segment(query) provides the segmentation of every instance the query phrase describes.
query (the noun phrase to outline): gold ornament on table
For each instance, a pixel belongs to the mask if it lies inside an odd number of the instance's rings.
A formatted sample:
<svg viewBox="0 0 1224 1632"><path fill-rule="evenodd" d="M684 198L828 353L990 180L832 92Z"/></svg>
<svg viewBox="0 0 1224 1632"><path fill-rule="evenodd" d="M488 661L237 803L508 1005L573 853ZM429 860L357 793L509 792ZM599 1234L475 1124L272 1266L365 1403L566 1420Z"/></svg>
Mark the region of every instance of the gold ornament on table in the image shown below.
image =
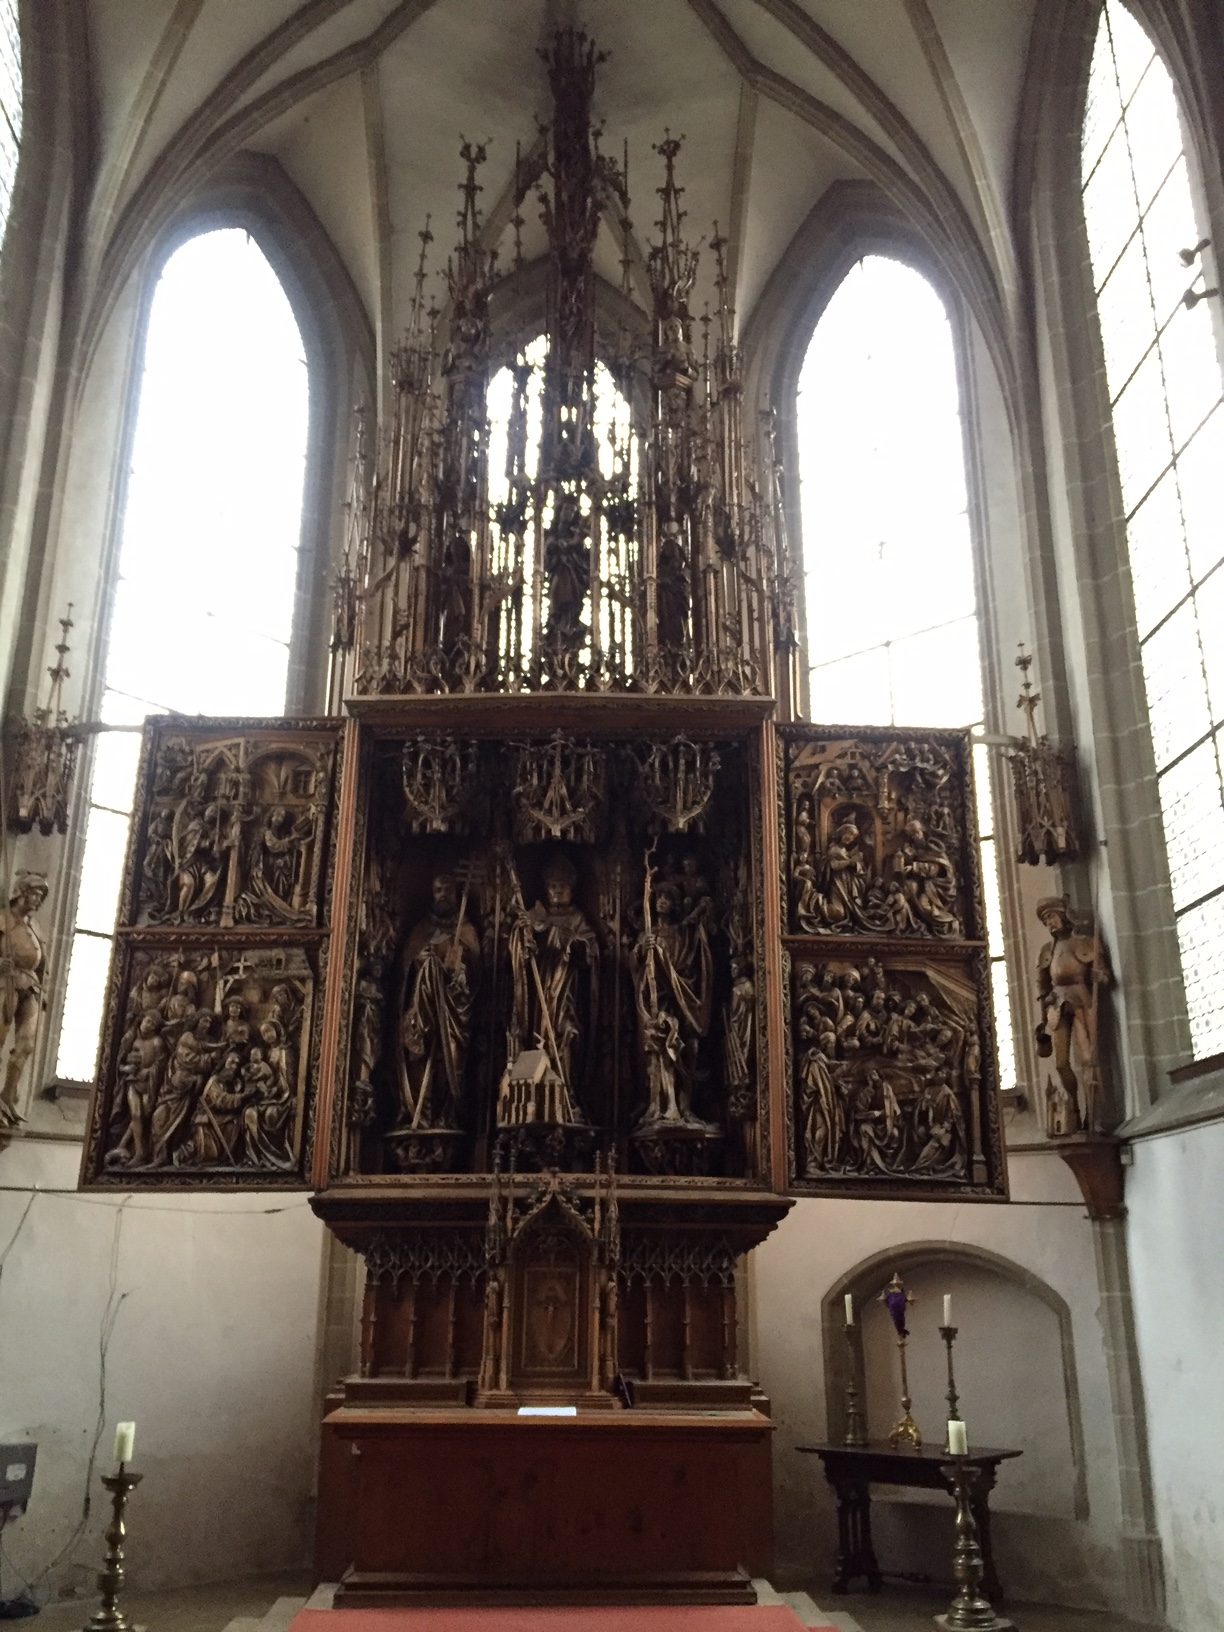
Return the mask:
<svg viewBox="0 0 1224 1632"><path fill-rule="evenodd" d="M1039 953L1037 971L1040 1018L1035 1032L1039 1056L1053 1059L1057 1080L1048 1083L1046 1093L1046 1128L1050 1138L1100 1131L1099 1006L1101 989L1113 983L1110 966L1100 937L1080 932L1064 895L1038 901L1037 916L1051 937Z"/></svg>
<svg viewBox="0 0 1224 1632"><path fill-rule="evenodd" d="M73 626L71 602L64 617L60 619L61 637L56 646L56 662L47 670L50 680L46 704L35 708L32 719L17 719L11 734L12 765L8 825L15 832L30 833L36 826L42 835L65 834L79 744L78 726L69 720L63 706L63 685L71 675L66 662L69 652L68 635Z"/></svg>
<svg viewBox="0 0 1224 1632"><path fill-rule="evenodd" d="M1037 731L1035 713L1042 696L1033 687L1029 674L1033 659L1020 642L1020 654L1015 660L1024 677L1017 705L1025 715L1026 735L1007 755L1011 766L1019 839L1016 854L1017 860L1028 865L1050 864L1077 859L1081 846L1075 818L1075 795L1076 777L1074 750L1050 743L1046 735Z"/></svg>
<svg viewBox="0 0 1224 1632"><path fill-rule="evenodd" d="M902 1415L889 1434L889 1443L895 1450L899 1444L906 1443L919 1450L922 1445L921 1433L911 1413L912 1399L909 1392L907 1364L907 1346L909 1334L906 1322L908 1307L916 1301L913 1295L907 1291L898 1273L895 1272L879 1299L885 1304L896 1331L900 1361Z"/></svg>

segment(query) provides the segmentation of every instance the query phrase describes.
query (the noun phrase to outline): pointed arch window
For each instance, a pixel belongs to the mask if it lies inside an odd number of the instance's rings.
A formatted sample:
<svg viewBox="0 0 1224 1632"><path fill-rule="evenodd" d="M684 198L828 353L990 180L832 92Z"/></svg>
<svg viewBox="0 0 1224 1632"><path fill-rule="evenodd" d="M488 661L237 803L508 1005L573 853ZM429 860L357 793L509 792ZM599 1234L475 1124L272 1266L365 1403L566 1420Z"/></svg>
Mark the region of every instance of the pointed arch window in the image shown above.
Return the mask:
<svg viewBox="0 0 1224 1632"><path fill-rule="evenodd" d="M1173 79L1146 32L1120 0L1106 0L1095 44L1082 142L1083 203L1126 525L1130 572L1194 1055L1197 1059L1224 1050L1224 408L1220 353L1199 253L1204 238Z"/></svg>
<svg viewBox="0 0 1224 1632"><path fill-rule="evenodd" d="M151 713L277 717L285 710L296 591L308 420L308 379L302 337L284 289L261 249L243 229L223 228L188 239L166 262L152 298L102 672L101 720L110 726L135 726ZM103 733L95 743L76 912L56 1067L60 1079L86 1080L93 1070L141 739L130 732Z"/></svg>
<svg viewBox="0 0 1224 1632"><path fill-rule="evenodd" d="M3 246L12 197L22 130L22 98L21 43L17 0L0 0L0 251Z"/></svg>
<svg viewBox="0 0 1224 1632"><path fill-rule="evenodd" d="M955 344L941 298L919 272L885 256L867 256L851 269L826 306L811 338L801 371L797 406L811 718L834 723L952 727L980 726L984 709L974 550L969 521ZM1015 1086L1016 1067L988 762L984 747L974 747L980 835L1001 1085Z"/></svg>

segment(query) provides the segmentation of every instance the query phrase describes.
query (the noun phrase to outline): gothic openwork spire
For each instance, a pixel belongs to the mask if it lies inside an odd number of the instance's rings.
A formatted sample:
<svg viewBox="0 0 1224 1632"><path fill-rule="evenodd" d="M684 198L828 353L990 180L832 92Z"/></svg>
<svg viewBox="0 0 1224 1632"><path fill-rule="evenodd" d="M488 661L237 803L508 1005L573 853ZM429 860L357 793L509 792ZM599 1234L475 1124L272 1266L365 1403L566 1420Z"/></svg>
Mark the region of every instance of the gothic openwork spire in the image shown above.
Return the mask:
<svg viewBox="0 0 1224 1632"><path fill-rule="evenodd" d="M565 28L542 54L553 104L537 169L518 163L512 228L518 257L525 199L536 184L547 243L548 295L543 346L498 345L491 332L490 307L496 296L497 256L479 206L485 146L464 141L458 242L446 266L444 311L426 305L427 222L406 337L391 359L390 411L373 448L359 445L345 556L337 579L333 695L626 690L649 693L764 694L786 690L790 677L772 673L777 590L785 577L780 505L770 459L741 428L739 371L722 240L714 230L717 306L713 346L694 347L690 299L699 265L699 248L687 239L677 167L683 140L667 130L654 151L663 164L654 240L640 257L649 321L616 359L615 377L597 361L595 248L604 223L618 238L627 283L632 271L627 166L602 152L592 109L600 54L585 33ZM512 381L504 437L491 435L488 387L503 367ZM614 415L605 398L615 390L626 409Z"/></svg>

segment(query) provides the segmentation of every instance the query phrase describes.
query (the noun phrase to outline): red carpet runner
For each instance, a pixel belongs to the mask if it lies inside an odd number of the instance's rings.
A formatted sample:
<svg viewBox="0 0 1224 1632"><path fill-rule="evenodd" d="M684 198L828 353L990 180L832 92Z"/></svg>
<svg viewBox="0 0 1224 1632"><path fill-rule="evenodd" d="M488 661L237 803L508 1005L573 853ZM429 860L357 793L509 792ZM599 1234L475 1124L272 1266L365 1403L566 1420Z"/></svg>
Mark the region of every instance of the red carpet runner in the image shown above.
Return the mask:
<svg viewBox="0 0 1224 1632"><path fill-rule="evenodd" d="M396 1609L302 1610L291 1623L288 1632L799 1632L804 1625L787 1606L708 1607L704 1606L671 1606L667 1607ZM828 1625L815 1628L812 1632L835 1632Z"/></svg>

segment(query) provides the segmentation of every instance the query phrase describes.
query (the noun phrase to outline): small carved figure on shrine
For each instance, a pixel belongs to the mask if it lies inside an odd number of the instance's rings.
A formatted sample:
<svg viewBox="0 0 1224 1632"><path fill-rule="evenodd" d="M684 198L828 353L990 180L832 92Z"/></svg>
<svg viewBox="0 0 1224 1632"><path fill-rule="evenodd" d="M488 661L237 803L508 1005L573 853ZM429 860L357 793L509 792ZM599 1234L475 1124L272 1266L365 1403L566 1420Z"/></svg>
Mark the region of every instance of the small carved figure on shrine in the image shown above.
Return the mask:
<svg viewBox="0 0 1224 1632"><path fill-rule="evenodd" d="M893 869L900 882L909 910L928 931L939 936L960 936L961 928L956 909L957 887L955 868L942 841L934 835L928 835L921 820L912 816L905 824L902 839L894 854Z"/></svg>
<svg viewBox="0 0 1224 1632"><path fill-rule="evenodd" d="M847 820L838 824L826 849L818 864L802 863L794 869L799 885L796 911L800 927L808 933L817 933L823 930L851 928L859 924L866 890L866 869L860 848L861 832L855 821Z"/></svg>
<svg viewBox="0 0 1224 1632"><path fill-rule="evenodd" d="M842 1142L846 1132L845 1110L832 1074L830 1048L835 1043L831 1033L822 1032L818 1042L804 1051L800 1064L800 1109L805 1155L804 1173L806 1177L819 1177L838 1168Z"/></svg>
<svg viewBox="0 0 1224 1632"><path fill-rule="evenodd" d="M644 926L631 954L640 1040L647 1067L650 1097L641 1125L661 1122L703 1125L693 1110L700 1046L710 1031L713 995L713 955L708 927L699 914L693 922L681 919L681 894L676 884L668 880L653 883L653 869L648 868L644 904Z"/></svg>
<svg viewBox="0 0 1224 1632"><path fill-rule="evenodd" d="M171 862L173 877L169 915L181 923L199 914L211 903L223 873L220 832L222 819L218 805L207 798L207 775L198 772L192 776L188 792L172 819Z"/></svg>
<svg viewBox="0 0 1224 1632"><path fill-rule="evenodd" d="M162 1033L162 1017L158 1009L146 1008L140 1017L135 1037L119 1065L119 1079L123 1089L129 1119L127 1132L115 1152L116 1159L122 1153L127 1166L144 1166L150 1159L150 1127L155 1106L158 1099L167 1057L167 1045Z"/></svg>
<svg viewBox="0 0 1224 1632"><path fill-rule="evenodd" d="M912 1164L911 1171L918 1173L964 1172L967 1159L966 1128L963 1106L949 1081L947 1069L939 1068L921 1092L916 1110L917 1132L926 1137Z"/></svg>
<svg viewBox="0 0 1224 1632"><path fill-rule="evenodd" d="M402 1109L395 1125L398 1129L458 1128L463 1105L465 1068L471 1033L474 1000L480 972L481 951L479 936L466 914L466 891L462 896L454 873L440 870L433 879L431 911L410 930L404 949L398 1032L401 1046L399 1077ZM371 1010L365 1022L374 1027L376 1018Z"/></svg>
<svg viewBox="0 0 1224 1632"><path fill-rule="evenodd" d="M1069 1124L1064 1131L1099 1131L1100 1098L1098 1011L1100 989L1111 984L1111 970L1100 938L1076 932L1065 896L1039 901L1036 914L1051 936L1038 956L1038 999L1041 1017L1036 1030L1038 1053L1046 1059L1052 1055L1060 1086L1068 1098L1062 1115Z"/></svg>
<svg viewBox="0 0 1224 1632"><path fill-rule="evenodd" d="M174 1030L176 1034L194 1025L199 1000L199 977L192 968L179 969L174 981L173 992L160 1004L167 1030Z"/></svg>
<svg viewBox="0 0 1224 1632"><path fill-rule="evenodd" d="M43 1000L42 992L46 971L45 949L33 917L47 896L47 880L42 873L25 871L18 873L7 907L0 911L0 1050L11 1033L12 1043L0 1098L0 1129L18 1124L17 1096L23 1071L33 1052Z"/></svg>
<svg viewBox="0 0 1224 1632"><path fill-rule="evenodd" d="M252 849L248 889L238 902L236 915L241 919L267 917L293 920L303 916L309 887L310 853L315 834L315 816L309 809L297 815L283 804L270 809Z"/></svg>
<svg viewBox="0 0 1224 1632"><path fill-rule="evenodd" d="M211 1056L201 1040L199 1024L195 1028L183 1031L174 1046L165 1080L152 1111L150 1122L151 1167L166 1166L172 1161L187 1135L200 1091L209 1073ZM211 1018L205 1014L198 1018L207 1023Z"/></svg>
<svg viewBox="0 0 1224 1632"><path fill-rule="evenodd" d="M508 1053L511 1064L523 1049L537 1048L546 1052L559 1083L559 1093L567 1120L580 1120L583 1111L576 1091L585 1054L592 1042L596 1028L599 956L597 934L573 898L577 874L572 862L558 854L544 868L545 900L526 910L520 892L509 941L513 988L513 1003Z"/></svg>
<svg viewBox="0 0 1224 1632"><path fill-rule="evenodd" d="M268 1020L260 1027L260 1036L267 1041L252 1046L242 1073L243 1083L251 1097L243 1107L244 1159L248 1165L288 1169L295 1164L289 1144L293 1099L292 1085L284 1069L287 1062L282 1033L278 1023Z"/></svg>
<svg viewBox="0 0 1224 1632"><path fill-rule="evenodd" d="M258 1090L246 1086L242 1080L242 1054L236 1049L228 1049L205 1085L192 1119L192 1139L183 1156L185 1164L196 1166L221 1165L235 1167L240 1165L243 1152L243 1109Z"/></svg>

